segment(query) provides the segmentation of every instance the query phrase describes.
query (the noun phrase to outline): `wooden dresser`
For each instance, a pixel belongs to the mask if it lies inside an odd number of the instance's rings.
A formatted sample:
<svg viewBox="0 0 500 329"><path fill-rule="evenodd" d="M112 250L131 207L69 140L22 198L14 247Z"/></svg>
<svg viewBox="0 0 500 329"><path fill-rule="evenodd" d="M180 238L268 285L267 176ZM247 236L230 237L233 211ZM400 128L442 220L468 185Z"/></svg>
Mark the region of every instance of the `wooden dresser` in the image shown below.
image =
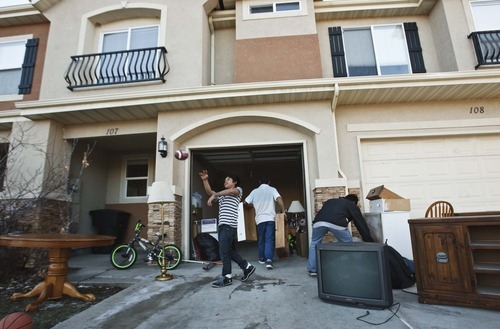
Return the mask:
<svg viewBox="0 0 500 329"><path fill-rule="evenodd" d="M477 213L471 213L464 216L441 218L409 219L410 230L417 282L418 299L420 303L455 305L500 309L500 214L492 215L477 215Z"/></svg>

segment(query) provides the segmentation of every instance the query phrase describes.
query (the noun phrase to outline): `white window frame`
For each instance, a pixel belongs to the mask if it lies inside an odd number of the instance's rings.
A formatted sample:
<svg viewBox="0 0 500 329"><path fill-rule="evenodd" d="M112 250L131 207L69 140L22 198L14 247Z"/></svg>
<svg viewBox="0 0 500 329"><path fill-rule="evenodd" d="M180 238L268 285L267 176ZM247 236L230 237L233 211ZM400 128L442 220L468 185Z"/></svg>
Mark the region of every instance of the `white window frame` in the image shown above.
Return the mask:
<svg viewBox="0 0 500 329"><path fill-rule="evenodd" d="M118 29L105 31L102 31L100 37L100 43L99 47L100 53L103 53L104 41L105 36L108 35L118 33L127 33L127 41L126 48L120 50L131 50L130 46L131 42L131 40L132 30L137 29L156 27L157 29L157 35L156 46L154 47L158 47L159 43L160 33L160 26L157 24L152 24L154 25L149 25L133 26L125 28ZM127 71L128 66L129 65L125 64L125 71L127 72L125 76L128 76L128 69ZM98 73L100 70L100 68L98 68ZM104 77L103 80L105 80Z"/></svg>
<svg viewBox="0 0 500 329"><path fill-rule="evenodd" d="M26 44L28 40L29 39L33 38L33 35L20 35L16 36L4 37L0 38L0 42L1 44L18 43L24 43L24 50L26 50ZM0 95L0 101L12 101L21 100L23 99L23 95L19 95L17 91L15 94L6 94ZM24 59L24 52L23 55L18 59L21 61L19 67L22 71L22 66ZM18 90L18 88L15 89Z"/></svg>
<svg viewBox="0 0 500 329"><path fill-rule="evenodd" d="M248 1L243 3L243 20L262 19L272 18L287 17L302 16L307 15L307 5L304 0L276 1L262 2L264 1L257 1ZM292 4L296 2L299 6L299 9L287 10L278 10L277 6L284 4ZM256 13L252 13L252 8L266 7L268 6L272 6L272 12Z"/></svg>
<svg viewBox="0 0 500 329"><path fill-rule="evenodd" d="M123 160L121 180L122 181L121 202L128 203L133 203L147 201L147 189L152 183L152 176L154 172L154 167L152 158L148 156L136 156L125 157ZM146 195L142 196L127 196L127 192L128 182L135 180L146 180ZM127 177L127 170L129 163L134 162L144 162L148 167L148 171L147 176L134 177L130 178Z"/></svg>
<svg viewBox="0 0 500 329"><path fill-rule="evenodd" d="M478 21L481 19L477 16L478 12L474 9L482 6L486 6L490 7L492 5L500 11L500 0L482 0L478 1L470 1L470 8L474 24L475 31L487 31L500 30L500 24L499 17L495 15L497 11L489 11L488 14L492 16L487 24L483 24L483 23Z"/></svg>
<svg viewBox="0 0 500 329"><path fill-rule="evenodd" d="M158 31L158 37L156 41L156 47L158 47L160 35L160 26L157 24L152 24L154 25L133 26L126 28L118 29L114 30L102 31L101 35L100 36L100 44L99 49L101 53L104 45L104 39L105 35L117 33L122 33L126 32L127 34L127 44L126 49L122 49L125 50L130 50L130 44L131 34L132 30L137 29L148 28L153 27L157 27Z"/></svg>
<svg viewBox="0 0 500 329"><path fill-rule="evenodd" d="M374 48L373 50L375 58L375 63L377 71L377 76L382 76L380 66L379 54L377 54L376 38L374 38L374 32L377 27L392 26L400 26L403 33L402 33L406 56L405 58L408 66L408 73L400 73L403 74L413 74L411 64L407 42L405 32L404 25L401 23L397 23L393 24L386 24L365 26L342 28L343 35L342 39L345 52L346 63L346 67L349 78L351 76L349 71L348 58L348 54L346 50L346 38L344 33L345 31L354 30L369 29L370 31L372 43ZM384 76L389 75L400 75L398 74L384 74ZM374 75L366 75L369 76L376 76Z"/></svg>

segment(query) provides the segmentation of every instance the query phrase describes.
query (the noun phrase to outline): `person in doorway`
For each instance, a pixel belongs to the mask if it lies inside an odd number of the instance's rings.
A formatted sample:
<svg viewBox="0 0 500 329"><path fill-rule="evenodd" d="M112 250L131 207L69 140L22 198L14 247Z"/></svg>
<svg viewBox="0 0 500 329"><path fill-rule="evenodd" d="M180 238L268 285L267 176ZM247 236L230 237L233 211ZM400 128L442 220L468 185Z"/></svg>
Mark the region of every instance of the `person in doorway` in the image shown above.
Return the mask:
<svg viewBox="0 0 500 329"><path fill-rule="evenodd" d="M313 221L313 229L309 251L309 255L307 269L311 276L317 276L317 268L316 249L317 245L321 243L323 238L328 232L332 232L338 242L353 242L352 234L347 227L349 222L353 221L357 229L361 236L363 241L370 242L374 241L370 233L368 226L357 205L359 200L356 194L348 194L347 196L335 199L330 199L326 201L321 209L316 215Z"/></svg>
<svg viewBox="0 0 500 329"><path fill-rule="evenodd" d="M243 271L243 275L240 281L246 281L255 271L255 267L239 255L236 250L238 218L238 207L242 197L243 192L242 188L238 186L240 181L238 175L229 175L225 178L224 185L224 190L217 192L213 191L208 180L208 170L202 170L199 175L203 182L206 193L210 196L207 202L208 206L212 206L217 199L219 206L219 213L218 236L220 256L223 264L222 269L222 274L217 281L212 283L212 287L217 288L227 286L232 284L232 274L231 261L235 261Z"/></svg>
<svg viewBox="0 0 500 329"><path fill-rule="evenodd" d="M276 209L275 202L279 205L281 211L286 217L284 204L281 196L276 188L270 186L270 179L266 177L263 177L259 179L260 186L252 191L245 200L245 204L252 205L255 210L255 220L257 227L258 251L259 263L264 264L265 262L267 269L273 269L273 260L275 249L275 236L276 224L275 226Z"/></svg>

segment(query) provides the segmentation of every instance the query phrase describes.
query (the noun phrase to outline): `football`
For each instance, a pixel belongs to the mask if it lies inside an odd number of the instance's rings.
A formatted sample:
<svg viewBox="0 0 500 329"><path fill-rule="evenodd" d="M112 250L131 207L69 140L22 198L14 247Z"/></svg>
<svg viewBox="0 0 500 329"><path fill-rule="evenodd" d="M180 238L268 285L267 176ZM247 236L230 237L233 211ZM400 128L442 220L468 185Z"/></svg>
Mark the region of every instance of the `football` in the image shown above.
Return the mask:
<svg viewBox="0 0 500 329"><path fill-rule="evenodd" d="M185 160L187 159L189 155L187 151L181 150L176 150L174 154L175 158L179 160Z"/></svg>

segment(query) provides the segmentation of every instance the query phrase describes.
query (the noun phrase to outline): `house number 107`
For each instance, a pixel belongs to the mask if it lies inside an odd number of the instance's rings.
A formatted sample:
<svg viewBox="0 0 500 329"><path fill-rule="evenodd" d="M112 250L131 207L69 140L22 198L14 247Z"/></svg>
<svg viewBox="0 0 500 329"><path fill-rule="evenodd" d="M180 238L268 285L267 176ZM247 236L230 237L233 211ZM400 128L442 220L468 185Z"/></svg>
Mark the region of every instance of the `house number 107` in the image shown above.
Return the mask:
<svg viewBox="0 0 500 329"><path fill-rule="evenodd" d="M119 128L108 128L106 132L106 135L116 135L118 131Z"/></svg>
<svg viewBox="0 0 500 329"><path fill-rule="evenodd" d="M484 107L480 106L482 107L470 107L470 114L481 114L485 112L485 111Z"/></svg>

